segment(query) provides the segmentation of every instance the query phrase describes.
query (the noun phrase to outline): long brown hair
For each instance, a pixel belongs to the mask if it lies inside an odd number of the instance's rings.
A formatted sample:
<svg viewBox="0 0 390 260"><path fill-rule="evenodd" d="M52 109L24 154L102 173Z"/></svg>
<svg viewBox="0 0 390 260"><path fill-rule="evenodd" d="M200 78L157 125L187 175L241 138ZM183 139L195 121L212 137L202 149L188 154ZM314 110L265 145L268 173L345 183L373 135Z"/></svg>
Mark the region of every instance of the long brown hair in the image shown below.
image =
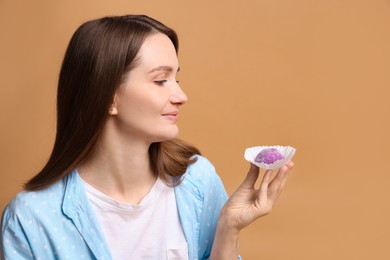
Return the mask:
<svg viewBox="0 0 390 260"><path fill-rule="evenodd" d="M162 33L169 37L178 53L178 38L176 32L156 20L144 15L127 15L123 16L106 17L86 22L79 27L72 37L66 51L59 77L57 96L57 127L55 143L50 157L44 168L24 185L26 190L40 190L50 185L69 174L81 161L89 155L100 135L108 116L108 112L113 100L115 93L122 82L124 76L136 66L136 57L145 39L153 33ZM151 167L163 180L167 181L169 176L182 176L190 164L196 161L194 155L200 153L196 148L181 140L176 139L159 143L153 143L149 149Z"/></svg>

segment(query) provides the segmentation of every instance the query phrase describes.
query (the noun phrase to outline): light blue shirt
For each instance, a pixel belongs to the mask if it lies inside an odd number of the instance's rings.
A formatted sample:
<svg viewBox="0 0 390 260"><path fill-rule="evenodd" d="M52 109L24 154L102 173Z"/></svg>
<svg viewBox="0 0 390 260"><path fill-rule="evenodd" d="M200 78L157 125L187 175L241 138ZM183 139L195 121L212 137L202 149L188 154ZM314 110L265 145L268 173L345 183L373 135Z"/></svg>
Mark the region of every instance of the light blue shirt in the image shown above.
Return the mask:
<svg viewBox="0 0 390 260"><path fill-rule="evenodd" d="M1 254L4 259L40 259L44 260L53 259L112 259L110 251L102 233L95 215L90 206L81 180L76 171L72 173L58 182L43 190L37 191L24 191L16 195L3 212L1 231ZM197 156L199 160L188 168L181 183L175 187L176 200L182 225L188 246L189 254L189 259L208 259L210 255L220 210L228 198L223 185L212 164L205 157Z"/></svg>

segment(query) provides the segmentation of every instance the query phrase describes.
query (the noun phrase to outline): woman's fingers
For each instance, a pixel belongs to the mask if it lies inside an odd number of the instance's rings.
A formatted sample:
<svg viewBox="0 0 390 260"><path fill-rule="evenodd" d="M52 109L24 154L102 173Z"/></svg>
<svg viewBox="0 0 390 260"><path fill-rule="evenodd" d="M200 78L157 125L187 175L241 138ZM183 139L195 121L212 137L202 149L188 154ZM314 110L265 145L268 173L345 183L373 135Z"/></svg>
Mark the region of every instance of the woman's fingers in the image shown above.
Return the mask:
<svg viewBox="0 0 390 260"><path fill-rule="evenodd" d="M289 176L294 165L294 163L290 161L287 165L286 163L287 171L284 178L281 180L281 184L283 188L286 183L288 178L288 176Z"/></svg>
<svg viewBox="0 0 390 260"><path fill-rule="evenodd" d="M268 189L272 173L272 170L267 170L264 174L263 178L260 184L259 191L259 200L260 202L266 200L267 200L268 194Z"/></svg>
<svg viewBox="0 0 390 260"><path fill-rule="evenodd" d="M293 167L293 163L289 162L288 164L280 168L278 172L274 178L269 184L268 189L268 194L269 198L275 200L278 198L282 191L287 181L290 171Z"/></svg>
<svg viewBox="0 0 390 260"><path fill-rule="evenodd" d="M251 189L253 189L255 185L257 179L259 175L259 168L253 164L250 164L250 168L245 179L241 185L242 188Z"/></svg>

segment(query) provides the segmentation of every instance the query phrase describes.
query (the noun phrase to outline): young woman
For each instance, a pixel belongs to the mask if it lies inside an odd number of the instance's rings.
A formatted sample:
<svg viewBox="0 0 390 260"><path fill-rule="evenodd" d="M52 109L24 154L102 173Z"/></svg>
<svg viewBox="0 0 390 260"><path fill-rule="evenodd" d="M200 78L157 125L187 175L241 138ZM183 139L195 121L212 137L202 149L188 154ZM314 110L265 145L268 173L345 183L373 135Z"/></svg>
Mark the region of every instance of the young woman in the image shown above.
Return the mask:
<svg viewBox="0 0 390 260"><path fill-rule="evenodd" d="M270 212L282 189L293 166L292 162L281 168L271 181L271 171L265 172L259 188L254 187L260 170L252 164L245 180L228 200L222 183L210 162L200 154L196 148L176 138L178 131L177 123L180 106L186 103L187 97L176 80L176 75L180 68L177 57L178 41L176 32L148 16L129 15L116 17L107 17L87 22L79 27L73 36L66 52L59 77L57 103L57 130L55 144L49 160L42 170L25 185L25 190L17 195L4 210L2 220L1 239L2 257L10 259L239 259L238 239L239 231L256 219Z"/></svg>

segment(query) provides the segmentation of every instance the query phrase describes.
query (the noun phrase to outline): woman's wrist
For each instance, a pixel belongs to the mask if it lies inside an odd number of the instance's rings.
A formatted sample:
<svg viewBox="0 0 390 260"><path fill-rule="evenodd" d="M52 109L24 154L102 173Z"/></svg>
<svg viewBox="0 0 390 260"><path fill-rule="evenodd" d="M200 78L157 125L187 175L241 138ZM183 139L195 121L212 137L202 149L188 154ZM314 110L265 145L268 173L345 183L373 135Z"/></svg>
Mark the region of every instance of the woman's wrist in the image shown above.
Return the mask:
<svg viewBox="0 0 390 260"><path fill-rule="evenodd" d="M231 227L228 223L224 216L220 216L217 226L214 243L210 260L228 260L232 259L237 260L239 253L239 245L238 241L239 237L239 230Z"/></svg>
<svg viewBox="0 0 390 260"><path fill-rule="evenodd" d="M238 237L240 231L238 228L234 227L233 220L229 217L227 215L224 211L223 209L220 214L217 226L217 233L218 231L220 232L231 237Z"/></svg>

